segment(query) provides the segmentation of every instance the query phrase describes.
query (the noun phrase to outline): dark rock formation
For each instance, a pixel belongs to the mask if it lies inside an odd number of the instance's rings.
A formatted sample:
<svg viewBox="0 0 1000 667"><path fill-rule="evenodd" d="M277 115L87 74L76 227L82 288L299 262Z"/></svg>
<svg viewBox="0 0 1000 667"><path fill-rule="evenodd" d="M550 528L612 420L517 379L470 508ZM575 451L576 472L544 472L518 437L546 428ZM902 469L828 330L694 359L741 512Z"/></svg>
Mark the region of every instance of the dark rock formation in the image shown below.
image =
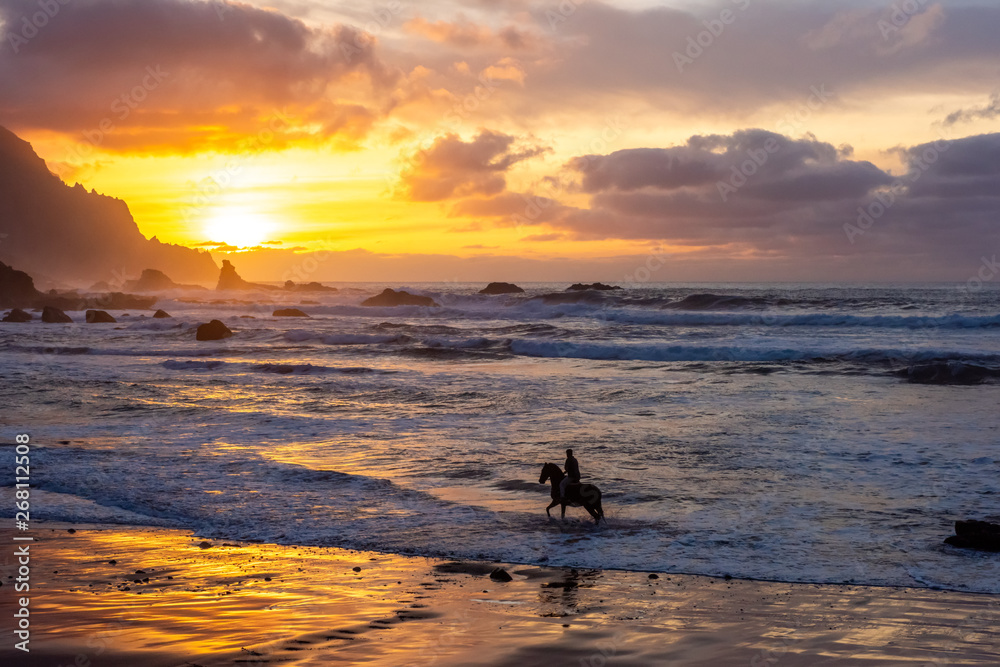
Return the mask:
<svg viewBox="0 0 1000 667"><path fill-rule="evenodd" d="M87 323L116 323L117 321L115 318L105 311L101 310L87 310L85 316Z"/></svg>
<svg viewBox="0 0 1000 667"><path fill-rule="evenodd" d="M495 581L504 582L508 582L513 580L513 578L505 569L501 568L495 568L490 574L490 579Z"/></svg>
<svg viewBox="0 0 1000 667"><path fill-rule="evenodd" d="M437 307L440 306L429 297L416 295L411 294L405 291L397 291L387 288L379 295L368 298L361 303L362 306L389 307L412 305L421 306Z"/></svg>
<svg viewBox="0 0 1000 667"><path fill-rule="evenodd" d="M1000 525L982 521L975 520L961 521L955 522L955 530L956 534L945 539L946 543L956 547L993 552L1000 552Z"/></svg>
<svg viewBox="0 0 1000 667"><path fill-rule="evenodd" d="M20 268L30 273L67 281L107 280L114 270L135 273L148 266L159 266L192 282L209 281L218 271L210 253L144 238L124 201L86 190L80 185L71 188L53 174L29 144L4 128L0 128L0 200L3 204L4 229L9 235L0 246L0 259L15 260Z"/></svg>
<svg viewBox="0 0 1000 667"><path fill-rule="evenodd" d="M138 280L132 280L124 282L123 289L130 291L146 292L163 291L174 289L194 289L201 290L206 289L200 285L184 284L176 283L163 272L155 269L144 269Z"/></svg>
<svg viewBox="0 0 1000 667"><path fill-rule="evenodd" d="M0 307L9 308L29 307L38 301L42 295L35 287L32 278L27 273L20 271L0 262Z"/></svg>
<svg viewBox="0 0 1000 667"><path fill-rule="evenodd" d="M288 308L286 309L279 309L274 311L273 314L274 317L311 317L303 311L295 308Z"/></svg>
<svg viewBox="0 0 1000 667"><path fill-rule="evenodd" d="M568 287L566 291L576 291L593 290L600 291L621 290L621 286L611 286L598 282L590 284L583 284L577 283Z"/></svg>
<svg viewBox="0 0 1000 667"><path fill-rule="evenodd" d="M955 361L950 362L915 365L897 372L899 376L905 378L909 383L955 385L968 385L979 384L990 378L1000 377L1000 371L982 366Z"/></svg>
<svg viewBox="0 0 1000 667"><path fill-rule="evenodd" d="M502 282L491 282L487 287L479 291L479 294L485 294L492 295L516 293L524 293L525 290L514 284Z"/></svg>
<svg viewBox="0 0 1000 667"><path fill-rule="evenodd" d="M202 324L198 326L196 334L196 339L200 341L218 340L232 336L232 332L225 324L218 320L212 320L208 323Z"/></svg>
<svg viewBox="0 0 1000 667"><path fill-rule="evenodd" d="M60 309L50 306L44 306L41 318L43 322L50 323L71 323L74 321Z"/></svg>
<svg viewBox="0 0 1000 667"><path fill-rule="evenodd" d="M163 318L171 318L171 315L170 315L163 310L159 309L154 313L153 317L158 319Z"/></svg>
<svg viewBox="0 0 1000 667"><path fill-rule="evenodd" d="M32 315L18 308L14 308L3 318L2 322L10 322L21 323L30 321L33 319Z"/></svg>
<svg viewBox="0 0 1000 667"><path fill-rule="evenodd" d="M263 284L249 282L241 278L232 263L228 260L223 260L216 289L220 291L231 290L277 290L277 287Z"/></svg>
<svg viewBox="0 0 1000 667"><path fill-rule="evenodd" d="M290 280L287 280L284 285L284 289L288 291L301 292L338 292L337 288L325 286L317 282L311 282L303 284L297 284Z"/></svg>

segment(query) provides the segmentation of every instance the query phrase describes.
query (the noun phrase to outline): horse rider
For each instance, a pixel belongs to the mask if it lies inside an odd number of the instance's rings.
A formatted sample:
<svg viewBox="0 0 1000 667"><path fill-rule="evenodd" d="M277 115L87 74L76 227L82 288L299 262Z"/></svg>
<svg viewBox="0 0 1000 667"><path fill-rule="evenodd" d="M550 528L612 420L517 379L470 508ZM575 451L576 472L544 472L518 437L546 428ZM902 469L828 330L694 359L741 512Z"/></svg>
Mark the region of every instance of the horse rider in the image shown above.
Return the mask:
<svg viewBox="0 0 1000 667"><path fill-rule="evenodd" d="M580 470L578 460L574 457L572 449L566 449L565 476L560 484L560 497L565 500L567 489L569 484L579 484L581 479Z"/></svg>

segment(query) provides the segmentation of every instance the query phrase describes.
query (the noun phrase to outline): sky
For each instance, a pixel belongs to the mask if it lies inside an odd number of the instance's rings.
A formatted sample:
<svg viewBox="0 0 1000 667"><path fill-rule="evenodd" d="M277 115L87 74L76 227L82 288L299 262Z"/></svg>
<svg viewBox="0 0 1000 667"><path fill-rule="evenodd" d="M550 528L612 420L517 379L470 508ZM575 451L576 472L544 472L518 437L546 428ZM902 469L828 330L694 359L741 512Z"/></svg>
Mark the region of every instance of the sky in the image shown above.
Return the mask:
<svg viewBox="0 0 1000 667"><path fill-rule="evenodd" d="M720 0L679 2L551 0L321 2L302 0L242 3L177 0L0 0L0 123L26 139L63 180L125 199L144 235L213 251L215 258L230 257L252 279L276 279L295 267L318 280L618 280L963 281L998 269L990 261L1000 249L1000 6L990 2Z"/></svg>

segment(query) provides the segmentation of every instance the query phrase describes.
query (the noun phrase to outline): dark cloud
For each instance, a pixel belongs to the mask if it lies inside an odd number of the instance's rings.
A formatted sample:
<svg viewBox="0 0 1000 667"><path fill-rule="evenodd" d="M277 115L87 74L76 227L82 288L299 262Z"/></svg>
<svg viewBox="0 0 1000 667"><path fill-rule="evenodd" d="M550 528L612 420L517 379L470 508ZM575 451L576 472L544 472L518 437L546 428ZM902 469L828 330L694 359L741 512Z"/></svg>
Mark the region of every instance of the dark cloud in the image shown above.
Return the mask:
<svg viewBox="0 0 1000 667"><path fill-rule="evenodd" d="M978 257L983 248L1000 248L1000 133L940 141L899 149L907 169L899 176L882 170L867 162L850 159L850 152L812 138L792 139L760 130L742 130L730 136L697 136L678 147L633 149L575 158L566 167L578 176L580 189L591 195L588 208L556 207L557 214L546 221L550 227L588 239L644 239L734 253L799 259L861 256L936 264Z"/></svg>
<svg viewBox="0 0 1000 667"><path fill-rule="evenodd" d="M431 146L410 156L408 160L410 166L401 173L402 194L412 201L439 201L454 197L464 197L472 195L498 195L506 189L506 173L514 164L543 153L548 150L538 145L519 143L515 136L484 130L469 142L463 141L458 135L450 133L437 138Z"/></svg>

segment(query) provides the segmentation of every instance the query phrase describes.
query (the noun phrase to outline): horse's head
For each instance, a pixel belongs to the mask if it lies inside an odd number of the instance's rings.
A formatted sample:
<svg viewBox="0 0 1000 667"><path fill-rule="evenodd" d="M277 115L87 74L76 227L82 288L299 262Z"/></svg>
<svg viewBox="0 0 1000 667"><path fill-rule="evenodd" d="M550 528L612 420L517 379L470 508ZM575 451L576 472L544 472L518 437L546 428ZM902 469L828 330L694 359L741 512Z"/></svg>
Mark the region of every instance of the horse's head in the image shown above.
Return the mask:
<svg viewBox="0 0 1000 667"><path fill-rule="evenodd" d="M539 483L543 484L547 482L549 478L555 478L560 471L559 467L550 462L544 464L542 470Z"/></svg>

